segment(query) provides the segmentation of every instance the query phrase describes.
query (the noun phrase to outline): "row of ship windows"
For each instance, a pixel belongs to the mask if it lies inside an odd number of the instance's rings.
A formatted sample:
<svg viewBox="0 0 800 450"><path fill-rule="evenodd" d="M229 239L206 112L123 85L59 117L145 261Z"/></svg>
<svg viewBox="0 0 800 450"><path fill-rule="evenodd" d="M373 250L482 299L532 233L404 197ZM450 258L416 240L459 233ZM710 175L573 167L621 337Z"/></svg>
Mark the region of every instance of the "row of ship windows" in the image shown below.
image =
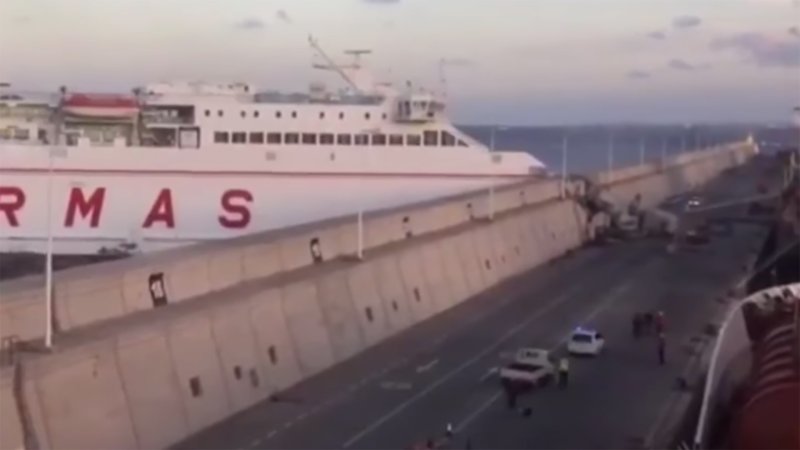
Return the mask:
<svg viewBox="0 0 800 450"><path fill-rule="evenodd" d="M249 143L254 144L287 144L292 145L296 144L311 145L348 145L365 146L369 145L382 146L388 145L393 146L459 146L466 147L467 143L446 131L427 130L420 134L382 134L378 133L370 134L323 133L271 132L234 132L218 131L214 133L214 142L220 144L232 143L237 144Z"/></svg>
<svg viewBox="0 0 800 450"><path fill-rule="evenodd" d="M260 118L260 113L257 109L256 111L252 111L252 117L256 118ZM281 111L275 111L274 116L279 119L282 118L283 115ZM365 112L363 117L367 120L371 119L371 112ZM206 117L210 117L212 113L212 110L205 109L204 113ZM217 117L224 117L224 110L217 110ZM319 119L323 119L326 117L326 113L321 111L318 115ZM342 121L345 117L345 112L339 112L338 117ZM239 115L243 118L247 117L247 111L242 110ZM297 111L291 111L291 118L297 118L298 116ZM382 113L381 117L385 120L388 118L387 113Z"/></svg>

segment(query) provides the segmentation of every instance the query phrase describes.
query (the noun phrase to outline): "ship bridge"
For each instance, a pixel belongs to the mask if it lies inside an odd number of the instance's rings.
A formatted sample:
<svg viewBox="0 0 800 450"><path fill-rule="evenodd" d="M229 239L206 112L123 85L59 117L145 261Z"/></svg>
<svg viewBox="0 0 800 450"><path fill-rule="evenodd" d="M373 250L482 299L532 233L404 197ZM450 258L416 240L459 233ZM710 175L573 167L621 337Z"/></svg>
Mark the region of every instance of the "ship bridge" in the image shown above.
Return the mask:
<svg viewBox="0 0 800 450"><path fill-rule="evenodd" d="M443 102L437 100L432 94L423 92L409 93L402 94L396 98L396 113L395 118L398 122L425 123L434 121L438 112L442 112L445 106Z"/></svg>

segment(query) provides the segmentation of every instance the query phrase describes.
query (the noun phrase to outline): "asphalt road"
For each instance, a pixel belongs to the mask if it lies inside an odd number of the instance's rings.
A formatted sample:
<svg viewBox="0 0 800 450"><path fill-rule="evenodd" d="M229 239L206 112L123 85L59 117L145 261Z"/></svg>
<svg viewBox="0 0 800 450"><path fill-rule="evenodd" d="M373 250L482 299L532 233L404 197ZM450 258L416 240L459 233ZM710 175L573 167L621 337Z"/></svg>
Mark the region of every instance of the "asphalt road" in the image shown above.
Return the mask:
<svg viewBox="0 0 800 450"><path fill-rule="evenodd" d="M442 436L447 422L457 431L448 448L464 448L468 439L472 448L630 448L632 438L646 438L664 420L669 399L675 394L675 380L693 360L691 351L709 318L723 307L715 301L741 273L742 261L755 243L753 227L737 226L732 236L714 238L709 245L671 255L665 252L665 242L651 240L584 249L571 256L508 282L403 333L289 390L278 402L264 402L186 440L175 448L316 448L381 449L408 448L415 443ZM571 330L578 325L596 327L606 336L608 351L596 359L572 359L569 389L546 388L521 398L518 406L532 408L529 418L507 408L493 369L503 364L509 354L521 345L548 348L560 352ZM634 340L631 335L631 319L633 312L662 309L667 317L667 365L659 366L653 339ZM739 188L726 191L739 196Z"/></svg>

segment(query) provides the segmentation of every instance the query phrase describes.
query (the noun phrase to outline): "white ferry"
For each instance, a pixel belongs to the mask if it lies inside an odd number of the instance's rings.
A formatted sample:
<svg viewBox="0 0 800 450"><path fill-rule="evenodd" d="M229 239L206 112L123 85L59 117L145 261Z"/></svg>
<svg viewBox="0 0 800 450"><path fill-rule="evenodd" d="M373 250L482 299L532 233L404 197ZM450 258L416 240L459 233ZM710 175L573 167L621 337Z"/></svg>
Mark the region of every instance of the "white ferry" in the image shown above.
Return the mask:
<svg viewBox="0 0 800 450"><path fill-rule="evenodd" d="M48 236L52 236L54 254L93 254L124 249L143 252L272 229L379 208L395 206L516 181L543 173L544 165L526 152L494 152L455 128L447 119L442 96L407 84L399 90L386 83L375 83L359 61L364 51L349 51L355 62L338 66L311 40L325 64L314 67L336 71L348 85L334 92L315 82L307 93L291 94L259 90L246 83L215 84L192 82L150 84L121 95L72 92L66 88L41 99L13 92L7 84L0 92L0 253L46 252Z"/></svg>

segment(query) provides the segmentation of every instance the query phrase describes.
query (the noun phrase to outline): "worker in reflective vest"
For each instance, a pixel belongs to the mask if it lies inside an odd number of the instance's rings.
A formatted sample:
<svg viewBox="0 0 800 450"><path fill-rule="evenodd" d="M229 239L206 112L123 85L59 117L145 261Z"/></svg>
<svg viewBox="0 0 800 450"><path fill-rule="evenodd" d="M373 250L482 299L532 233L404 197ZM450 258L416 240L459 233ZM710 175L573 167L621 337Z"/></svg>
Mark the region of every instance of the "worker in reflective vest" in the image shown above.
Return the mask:
<svg viewBox="0 0 800 450"><path fill-rule="evenodd" d="M561 389L566 388L568 383L569 365L567 357L561 357L559 364L559 385Z"/></svg>

